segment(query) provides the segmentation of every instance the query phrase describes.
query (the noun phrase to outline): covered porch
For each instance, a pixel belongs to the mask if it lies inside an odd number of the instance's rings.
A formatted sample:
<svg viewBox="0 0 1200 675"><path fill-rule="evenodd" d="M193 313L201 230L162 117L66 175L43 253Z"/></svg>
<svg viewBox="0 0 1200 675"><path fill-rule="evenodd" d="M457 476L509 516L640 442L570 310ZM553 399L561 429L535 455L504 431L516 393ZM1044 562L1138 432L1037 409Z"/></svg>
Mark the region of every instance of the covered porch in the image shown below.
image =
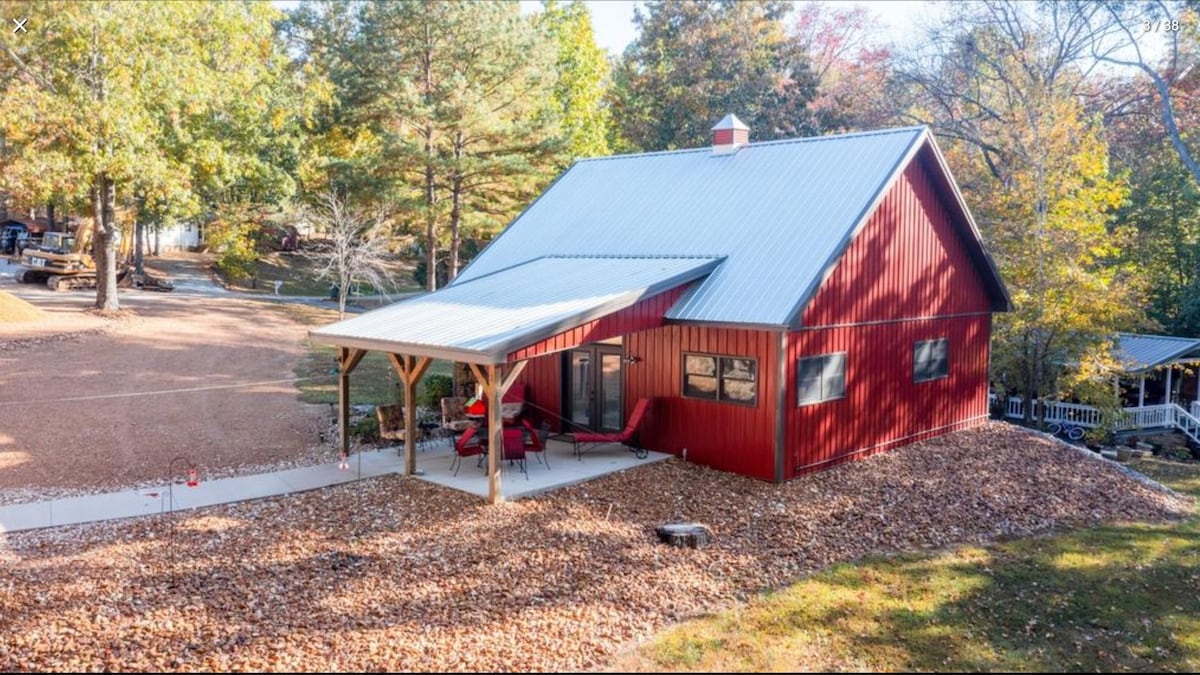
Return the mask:
<svg viewBox="0 0 1200 675"><path fill-rule="evenodd" d="M1143 408L1147 406L1176 404L1190 411L1200 399L1200 339L1169 336L1158 336L1123 333L1118 336L1116 355L1125 373L1118 381L1124 408Z"/></svg>
<svg viewBox="0 0 1200 675"><path fill-rule="evenodd" d="M1123 333L1118 336L1115 355L1123 367L1124 374L1114 379L1113 385L1122 401L1121 417L1115 426L1118 431L1178 430L1200 444L1200 339ZM1103 423L1100 408L1081 404L1053 401L1042 402L1035 400L1033 405L1041 406L1045 421L1094 429ZM1025 403L1020 397L1010 397L1005 403L1005 418L1024 419Z"/></svg>
<svg viewBox="0 0 1200 675"><path fill-rule="evenodd" d="M405 429L416 429L416 388L433 358L467 363L482 396L488 401L484 423L487 444L486 495L490 503L501 503L509 492L502 484L516 484L515 491L525 493L519 483L531 480L538 461L532 455L525 461L530 477L508 470L502 456L504 427L498 403L521 375L529 359L566 350L585 343L664 325L663 308L651 299L669 291L677 291L712 272L721 261L721 257L547 256L428 294L408 299L310 332L311 340L338 348L339 430L343 454L348 454L351 374L368 350L386 352L403 388ZM427 452L418 454L413 433L404 438L405 475L418 475L418 461L426 477L450 462L450 454L438 457ZM459 476L475 471L475 457L463 457ZM551 455L551 472L580 460L558 459ZM590 453L582 463L594 462L597 456Z"/></svg>

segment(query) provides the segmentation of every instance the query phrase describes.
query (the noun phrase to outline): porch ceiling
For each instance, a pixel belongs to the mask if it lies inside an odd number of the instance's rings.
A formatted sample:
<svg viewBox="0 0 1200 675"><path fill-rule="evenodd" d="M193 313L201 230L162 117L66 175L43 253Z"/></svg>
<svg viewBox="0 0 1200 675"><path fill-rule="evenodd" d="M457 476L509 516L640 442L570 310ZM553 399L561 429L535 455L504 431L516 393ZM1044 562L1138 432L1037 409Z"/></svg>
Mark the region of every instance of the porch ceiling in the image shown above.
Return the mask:
<svg viewBox="0 0 1200 675"><path fill-rule="evenodd" d="M310 340L321 344L486 364L502 364L510 352L632 305L640 300L708 275L724 258L688 256L547 256L403 301L311 331Z"/></svg>

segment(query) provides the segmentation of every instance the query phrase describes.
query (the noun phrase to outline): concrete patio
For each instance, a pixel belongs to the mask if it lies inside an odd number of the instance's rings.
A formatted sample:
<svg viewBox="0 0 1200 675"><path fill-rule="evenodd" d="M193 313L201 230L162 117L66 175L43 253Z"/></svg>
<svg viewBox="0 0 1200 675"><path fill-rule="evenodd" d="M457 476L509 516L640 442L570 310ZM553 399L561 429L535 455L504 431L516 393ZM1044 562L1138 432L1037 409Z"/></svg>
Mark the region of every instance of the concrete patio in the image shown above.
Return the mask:
<svg viewBox="0 0 1200 675"><path fill-rule="evenodd" d="M586 481L608 474L671 458L670 454L650 452L646 459L638 459L629 448L616 444L589 446L580 459L575 458L572 443L550 439L547 444L545 461L539 461L540 453L529 453L526 463L527 475L522 473L515 463L501 460L502 492L507 499L526 497L561 487ZM465 457L456 477L450 467L454 456L453 446L449 439L427 442L417 453L417 478L486 498L488 494L487 463L485 458L481 466L477 466L478 457ZM403 456L396 455L398 462L397 471L402 471ZM403 452L402 447L384 452Z"/></svg>

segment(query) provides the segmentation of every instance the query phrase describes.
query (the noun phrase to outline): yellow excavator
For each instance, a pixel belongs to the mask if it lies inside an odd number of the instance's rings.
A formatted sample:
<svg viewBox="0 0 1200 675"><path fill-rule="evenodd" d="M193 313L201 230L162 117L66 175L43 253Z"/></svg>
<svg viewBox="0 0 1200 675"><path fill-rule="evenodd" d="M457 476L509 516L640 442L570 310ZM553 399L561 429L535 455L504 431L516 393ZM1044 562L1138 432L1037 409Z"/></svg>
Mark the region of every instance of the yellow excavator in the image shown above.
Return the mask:
<svg viewBox="0 0 1200 675"><path fill-rule="evenodd" d="M78 288L95 288L97 283L97 275L95 263L92 257L85 253L75 251L76 243L75 235L59 232L46 232L40 244L27 246L22 253L20 261L22 268L16 272L15 277L19 283L44 283L50 290L68 290Z"/></svg>

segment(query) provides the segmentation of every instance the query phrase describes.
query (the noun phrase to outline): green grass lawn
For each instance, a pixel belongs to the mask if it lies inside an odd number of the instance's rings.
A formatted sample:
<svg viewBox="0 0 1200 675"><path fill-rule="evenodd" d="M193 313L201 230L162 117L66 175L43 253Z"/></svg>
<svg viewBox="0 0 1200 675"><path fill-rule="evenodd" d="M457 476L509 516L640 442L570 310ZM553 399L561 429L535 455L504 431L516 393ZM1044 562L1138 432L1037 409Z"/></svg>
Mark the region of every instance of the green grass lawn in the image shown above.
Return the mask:
<svg viewBox="0 0 1200 675"><path fill-rule="evenodd" d="M737 609L686 623L642 646L619 666L648 671L929 671L1200 671L1200 518L1194 516L1185 521L1160 525L1122 524L980 547L971 546L940 553L873 558L834 567ZM1200 497L1200 465L1146 459L1131 466L1181 492Z"/></svg>

